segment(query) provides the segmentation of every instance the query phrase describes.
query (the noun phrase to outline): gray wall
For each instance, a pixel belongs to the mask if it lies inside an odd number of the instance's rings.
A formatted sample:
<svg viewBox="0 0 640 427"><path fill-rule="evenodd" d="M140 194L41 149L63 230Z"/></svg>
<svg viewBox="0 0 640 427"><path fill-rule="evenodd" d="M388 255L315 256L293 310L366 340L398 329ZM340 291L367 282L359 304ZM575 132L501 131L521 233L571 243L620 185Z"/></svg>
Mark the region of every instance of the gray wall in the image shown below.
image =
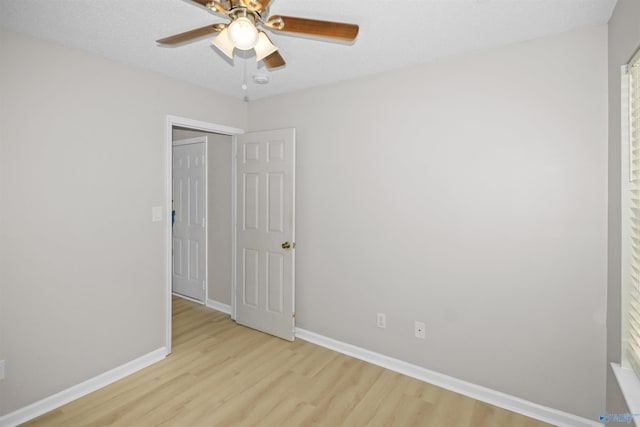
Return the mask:
<svg viewBox="0 0 640 427"><path fill-rule="evenodd" d="M232 235L232 173L231 165L232 159L232 136L198 131L179 129L174 129L173 136L174 140L204 136L208 137L207 143L208 199L208 299L227 305L231 305L232 255L231 247Z"/></svg>
<svg viewBox="0 0 640 427"><path fill-rule="evenodd" d="M296 126L298 139L297 236L297 323L304 328L526 399L594 419L604 406L606 343L607 63L607 29L602 27L487 51L437 63L268 99L247 104L141 70L10 33L0 32L0 216L0 359L7 359L7 380L0 382L0 414L10 412L164 345L164 235L161 223L150 223L150 206L164 204L165 114L171 114L243 128L264 129ZM413 339L413 320L427 322L427 340ZM387 312L387 329L375 328L375 312ZM637 18L637 2L620 0L619 8L633 8ZM612 22L612 33L626 13L617 11Z"/></svg>
<svg viewBox="0 0 640 427"><path fill-rule="evenodd" d="M484 386L594 420L605 407L606 318L607 90L607 28L600 27L505 47L432 64L252 102L249 106L249 129L297 128L297 224L296 307L297 326ZM426 321L426 341L413 338L413 320ZM387 313L387 329L376 328L376 312Z"/></svg>
<svg viewBox="0 0 640 427"><path fill-rule="evenodd" d="M608 31L609 41L608 45L609 65L609 136L608 169L608 278L607 309L607 396L607 410L613 413L627 412L627 408L609 364L613 362L620 363L621 357L621 218L621 146L621 125L620 67L628 62L632 54L640 45L640 0L619 0L609 22Z"/></svg>
<svg viewBox="0 0 640 427"><path fill-rule="evenodd" d="M0 334L2 338L1 358L7 361L6 379L0 382L0 415L9 412L81 382L165 345L165 230L163 222L151 222L151 206L165 204L166 114L170 114L242 128L246 128L247 106L243 102L152 73L12 33L0 32L0 100L0 195L2 218L0 225L0 293Z"/></svg>

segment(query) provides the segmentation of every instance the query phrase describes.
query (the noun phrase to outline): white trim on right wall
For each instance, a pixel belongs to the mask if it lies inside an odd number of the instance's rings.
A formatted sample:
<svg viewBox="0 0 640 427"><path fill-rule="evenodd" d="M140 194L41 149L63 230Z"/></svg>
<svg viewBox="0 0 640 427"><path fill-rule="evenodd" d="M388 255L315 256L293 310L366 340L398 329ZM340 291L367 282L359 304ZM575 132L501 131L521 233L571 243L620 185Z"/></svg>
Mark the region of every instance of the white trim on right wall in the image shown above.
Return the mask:
<svg viewBox="0 0 640 427"><path fill-rule="evenodd" d="M498 407L562 427L594 427L603 426L599 422L534 403L517 397L458 379L394 358L343 342L297 327L295 337L396 372L443 388Z"/></svg>
<svg viewBox="0 0 640 427"><path fill-rule="evenodd" d="M227 304L222 303L211 299L207 299L206 302L206 307L216 310L229 315L232 315L232 306Z"/></svg>
<svg viewBox="0 0 640 427"><path fill-rule="evenodd" d="M640 380L632 369L625 368L616 363L611 363L611 367L617 380L624 398L626 402L635 425L639 427L640 417L636 414L640 414Z"/></svg>

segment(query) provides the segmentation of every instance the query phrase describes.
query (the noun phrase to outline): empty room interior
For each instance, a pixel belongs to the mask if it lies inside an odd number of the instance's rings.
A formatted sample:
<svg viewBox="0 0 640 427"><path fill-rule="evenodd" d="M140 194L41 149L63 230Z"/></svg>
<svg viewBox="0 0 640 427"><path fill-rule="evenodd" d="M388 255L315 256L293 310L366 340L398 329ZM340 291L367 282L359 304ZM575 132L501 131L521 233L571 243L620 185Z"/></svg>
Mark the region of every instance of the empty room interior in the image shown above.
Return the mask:
<svg viewBox="0 0 640 427"><path fill-rule="evenodd" d="M636 0L432 0L425 1L163 0L0 0L0 426L194 425L593 426L640 422L640 335L640 191L640 2Z"/></svg>

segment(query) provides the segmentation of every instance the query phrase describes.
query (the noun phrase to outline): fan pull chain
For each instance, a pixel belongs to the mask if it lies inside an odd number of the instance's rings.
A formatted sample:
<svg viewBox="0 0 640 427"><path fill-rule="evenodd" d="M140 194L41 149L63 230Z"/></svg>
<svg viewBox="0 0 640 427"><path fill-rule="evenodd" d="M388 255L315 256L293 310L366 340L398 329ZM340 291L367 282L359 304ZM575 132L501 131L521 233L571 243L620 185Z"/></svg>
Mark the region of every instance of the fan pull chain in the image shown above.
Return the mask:
<svg viewBox="0 0 640 427"><path fill-rule="evenodd" d="M246 52L243 52L242 56L243 62L243 75L242 86L241 86L244 92L244 96L243 98L244 102L248 102L249 100L248 94L247 73L247 61Z"/></svg>

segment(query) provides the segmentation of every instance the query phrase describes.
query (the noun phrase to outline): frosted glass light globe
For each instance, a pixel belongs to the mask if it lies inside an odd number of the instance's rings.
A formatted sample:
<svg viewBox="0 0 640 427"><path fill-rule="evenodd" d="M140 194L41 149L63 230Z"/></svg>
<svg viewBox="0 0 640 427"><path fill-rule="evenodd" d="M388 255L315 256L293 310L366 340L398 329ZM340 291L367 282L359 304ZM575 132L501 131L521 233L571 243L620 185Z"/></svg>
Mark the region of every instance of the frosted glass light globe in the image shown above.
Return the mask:
<svg viewBox="0 0 640 427"><path fill-rule="evenodd" d="M258 33L254 24L247 17L241 17L234 20L228 27L229 33L229 37L237 49L248 50L254 47L258 39Z"/></svg>

